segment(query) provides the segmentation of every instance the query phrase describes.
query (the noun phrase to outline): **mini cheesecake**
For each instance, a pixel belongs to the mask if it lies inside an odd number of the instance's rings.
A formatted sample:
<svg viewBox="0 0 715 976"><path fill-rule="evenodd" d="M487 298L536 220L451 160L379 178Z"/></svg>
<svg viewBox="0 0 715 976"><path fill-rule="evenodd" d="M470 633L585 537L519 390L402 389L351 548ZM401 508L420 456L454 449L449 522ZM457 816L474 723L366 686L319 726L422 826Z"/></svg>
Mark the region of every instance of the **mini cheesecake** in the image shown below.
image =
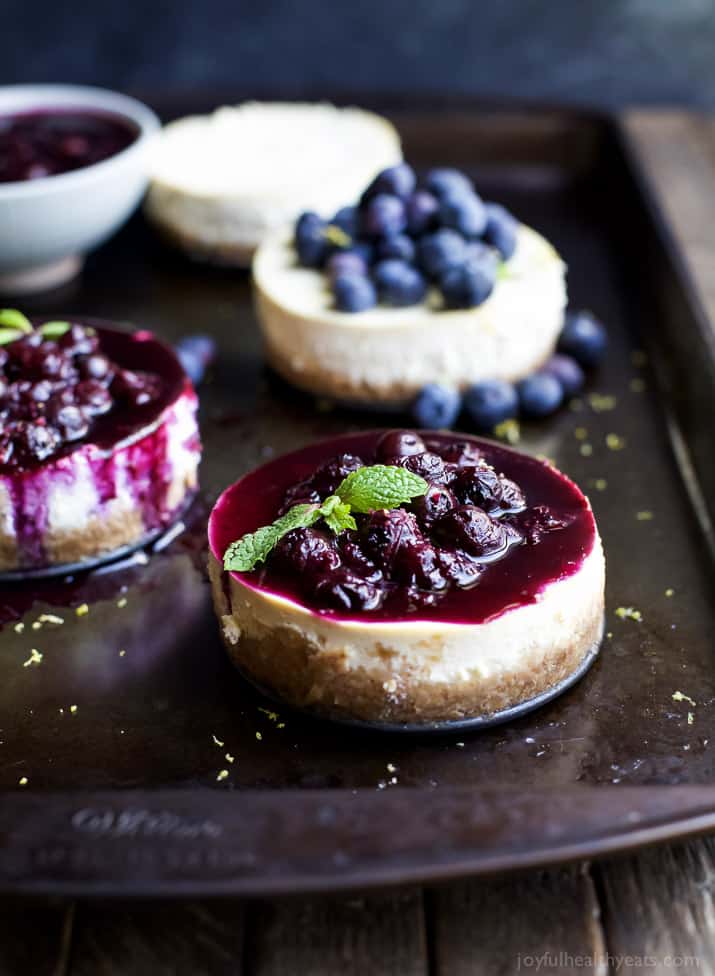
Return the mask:
<svg viewBox="0 0 715 976"><path fill-rule="evenodd" d="M147 331L131 333L108 327L73 324L57 338L44 338L41 327L0 348L0 573L48 570L100 560L137 545L171 524L195 493L200 452L196 394L173 352Z"/></svg>
<svg viewBox="0 0 715 976"><path fill-rule="evenodd" d="M338 108L329 104L271 103L246 103L236 107L222 107L209 116L193 116L177 120L166 126L155 148L152 178L145 205L146 213L163 235L190 255L216 264L248 266L256 246L272 231L295 220L302 210L313 209L329 217L344 201L357 195L379 170L401 160L400 140L393 126L383 117L355 108Z"/></svg>
<svg viewBox="0 0 715 976"><path fill-rule="evenodd" d="M539 233L522 224L518 228L516 249L487 300L475 308L445 309L434 290L420 304L399 308L380 305L357 313L337 311L323 272L299 266L290 236L280 233L262 245L255 257L253 269L257 310L263 334L266 357L273 369L292 384L312 393L358 403L406 404L426 383L435 382L461 389L482 379L517 380L540 368L553 352L563 323L566 302L565 267L557 252Z"/></svg>
<svg viewBox="0 0 715 976"><path fill-rule="evenodd" d="M248 678L285 702L334 718L376 722L422 724L490 716L543 695L578 673L602 639L605 560L590 504L574 483L548 464L487 441L445 433L377 432L355 434L308 446L262 466L227 489L216 504L209 521L209 566L216 614L231 659ZM399 508L357 516L357 529L334 534L320 523L285 534L263 564L250 572L225 572L223 557L231 542L273 521L293 505L327 498L350 472L375 463L404 467L428 481L426 494Z"/></svg>

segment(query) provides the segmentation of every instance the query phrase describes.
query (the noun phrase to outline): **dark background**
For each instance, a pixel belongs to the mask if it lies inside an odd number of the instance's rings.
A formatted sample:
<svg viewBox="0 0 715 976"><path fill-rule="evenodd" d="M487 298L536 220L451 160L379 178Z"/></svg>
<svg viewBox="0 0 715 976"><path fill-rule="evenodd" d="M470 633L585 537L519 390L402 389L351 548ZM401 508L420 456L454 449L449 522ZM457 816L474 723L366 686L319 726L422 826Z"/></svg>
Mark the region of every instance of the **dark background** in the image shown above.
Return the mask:
<svg viewBox="0 0 715 976"><path fill-rule="evenodd" d="M588 105L665 102L715 107L715 0L368 0L263 0L124 0L0 0L1 82L56 81L91 83L140 92L201 89L237 96L281 94L292 96L342 93L359 95L379 91L396 94L459 93L566 100Z"/></svg>

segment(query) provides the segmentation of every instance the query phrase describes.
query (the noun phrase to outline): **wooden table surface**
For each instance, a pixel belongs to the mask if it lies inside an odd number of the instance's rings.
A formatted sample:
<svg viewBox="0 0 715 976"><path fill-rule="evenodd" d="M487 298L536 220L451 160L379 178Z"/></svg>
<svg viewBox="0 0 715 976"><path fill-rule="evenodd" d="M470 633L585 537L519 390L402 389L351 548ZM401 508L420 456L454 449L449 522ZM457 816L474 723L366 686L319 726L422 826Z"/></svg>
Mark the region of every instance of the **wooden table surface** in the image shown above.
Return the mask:
<svg viewBox="0 0 715 976"><path fill-rule="evenodd" d="M0 902L0 976L215 976L233 974L264 976L462 976L469 974L630 974L715 973L715 839L706 838L603 861L433 888L265 901L51 903L19 900ZM662 111L628 113L623 122L684 256L686 267L709 319L715 323L715 193L697 192L715 184L715 123L712 119Z"/></svg>

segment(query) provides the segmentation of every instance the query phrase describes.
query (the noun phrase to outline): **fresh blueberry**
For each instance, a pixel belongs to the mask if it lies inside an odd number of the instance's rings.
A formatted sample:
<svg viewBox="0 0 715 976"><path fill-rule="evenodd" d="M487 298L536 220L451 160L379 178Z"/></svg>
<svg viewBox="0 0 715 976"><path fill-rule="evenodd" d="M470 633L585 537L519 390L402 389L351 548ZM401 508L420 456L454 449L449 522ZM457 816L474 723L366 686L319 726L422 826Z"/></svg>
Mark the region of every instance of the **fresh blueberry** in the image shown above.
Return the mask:
<svg viewBox="0 0 715 976"><path fill-rule="evenodd" d="M583 370L577 361L570 356L557 353L552 356L544 366L542 371L553 376L560 382L566 396L572 396L579 392L583 386L585 379Z"/></svg>
<svg viewBox="0 0 715 976"><path fill-rule="evenodd" d="M406 218L404 202L398 197L390 194L379 193L368 200L362 213L362 231L370 237L379 237L401 233L406 228Z"/></svg>
<svg viewBox="0 0 715 976"><path fill-rule="evenodd" d="M408 198L415 188L416 180L414 171L409 164L403 162L381 171L363 193L362 200L364 202L379 194L390 194L403 199Z"/></svg>
<svg viewBox="0 0 715 976"><path fill-rule="evenodd" d="M377 241L376 248L376 254L377 260L382 260L390 258L397 258L412 264L415 259L416 249L413 240L406 234L403 233L381 238Z"/></svg>
<svg viewBox="0 0 715 976"><path fill-rule="evenodd" d="M373 268L373 277L381 302L387 305L398 307L414 305L422 301L426 294L427 286L424 278L416 268L399 259L389 259L380 262Z"/></svg>
<svg viewBox="0 0 715 976"><path fill-rule="evenodd" d="M559 408L563 400L564 392L560 382L555 376L545 372L537 372L521 381L518 385L519 400L522 411L525 415L535 417L543 417L553 413Z"/></svg>
<svg viewBox="0 0 715 976"><path fill-rule="evenodd" d="M325 221L313 212L305 212L298 219L295 230L295 245L298 255L299 262L303 267L317 268L322 267L328 251L328 241L325 235Z"/></svg>
<svg viewBox="0 0 715 976"><path fill-rule="evenodd" d="M430 383L423 387L413 402L411 411L413 419L419 427L435 429L451 427L456 420L461 408L461 396L457 390L434 383Z"/></svg>
<svg viewBox="0 0 715 976"><path fill-rule="evenodd" d="M584 368L595 367L603 358L607 348L607 335L604 326L588 312L582 311L567 315L565 324L560 337L558 345L559 351L572 356Z"/></svg>
<svg viewBox="0 0 715 976"><path fill-rule="evenodd" d="M456 230L464 236L470 238L480 237L486 229L488 220L485 205L479 196L475 192L455 191L444 193L440 201L439 216L442 225Z"/></svg>
<svg viewBox="0 0 715 976"><path fill-rule="evenodd" d="M326 263L326 271L330 278L335 278L343 274L355 274L365 276L367 275L368 267L366 260L358 250L352 249L337 252L330 256Z"/></svg>
<svg viewBox="0 0 715 976"><path fill-rule="evenodd" d="M446 307L451 309L476 307L484 302L490 295L496 282L498 265L494 252L489 248L483 247L479 250L472 248L468 259L463 265L449 269L440 277L440 285L444 298Z"/></svg>
<svg viewBox="0 0 715 976"><path fill-rule="evenodd" d="M332 288L336 307L341 311L355 313L366 310L376 305L377 301L377 294L374 286L370 279L363 275L352 273L343 273L335 278L332 283Z"/></svg>
<svg viewBox="0 0 715 976"><path fill-rule="evenodd" d="M414 236L418 236L435 227L438 215L439 205L436 197L431 193L425 190L416 190L407 200L405 205L406 209L407 225L408 232Z"/></svg>
<svg viewBox="0 0 715 976"><path fill-rule="evenodd" d="M196 386L201 382L207 368L213 361L216 355L216 342L211 336L200 334L186 336L179 340L175 346L175 350L183 368Z"/></svg>
<svg viewBox="0 0 715 976"><path fill-rule="evenodd" d="M463 237L455 231L444 228L423 237L419 240L417 248L417 260L420 267L429 277L438 278L451 268L460 266L465 260L467 255L467 244Z"/></svg>
<svg viewBox="0 0 715 976"><path fill-rule="evenodd" d="M510 383L497 379L491 379L478 382L469 387L464 396L465 407L476 427L481 430L488 430L505 420L516 416L518 412L519 402L515 387Z"/></svg>
<svg viewBox="0 0 715 976"><path fill-rule="evenodd" d="M512 257L516 249L518 221L502 206L494 203L487 203L485 207L487 216L487 222L484 234L484 240L498 250L501 256L505 261Z"/></svg>
<svg viewBox="0 0 715 976"><path fill-rule="evenodd" d="M352 238L356 236L358 228L358 223L359 215L357 206L346 206L337 211L330 222L331 225L336 226Z"/></svg>
<svg viewBox="0 0 715 976"><path fill-rule="evenodd" d="M452 192L468 193L473 192L473 186L471 180L462 172L453 168L436 168L429 171L425 180L425 185L435 196L440 198L446 194Z"/></svg>

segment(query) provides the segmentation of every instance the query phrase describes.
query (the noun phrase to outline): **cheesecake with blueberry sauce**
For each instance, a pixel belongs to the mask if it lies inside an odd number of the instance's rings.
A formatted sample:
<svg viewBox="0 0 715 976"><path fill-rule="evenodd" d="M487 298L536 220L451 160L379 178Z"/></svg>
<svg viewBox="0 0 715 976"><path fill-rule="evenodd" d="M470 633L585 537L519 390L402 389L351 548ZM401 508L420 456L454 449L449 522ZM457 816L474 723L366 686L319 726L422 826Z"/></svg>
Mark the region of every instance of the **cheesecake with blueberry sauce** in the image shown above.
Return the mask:
<svg viewBox="0 0 715 976"><path fill-rule="evenodd" d="M605 566L600 539L588 500L568 478L547 464L488 441L445 433L375 430L314 444L272 461L237 481L219 499L209 520L210 576L221 632L231 658L245 675L284 702L332 717L413 724L488 716L541 695L574 675L599 642L602 634Z"/></svg>
<svg viewBox="0 0 715 976"><path fill-rule="evenodd" d="M427 384L436 382L460 391L481 380L518 381L543 366L554 352L563 323L566 301L565 264L548 241L497 204L483 201L466 175L454 169L432 169L420 184L409 164L402 163L380 172L354 205L344 207L328 220L314 212L304 212L293 229L278 231L257 250L253 264L256 301L268 363L289 382L312 393L360 403L407 403Z"/></svg>
<svg viewBox="0 0 715 976"><path fill-rule="evenodd" d="M172 523L195 493L200 452L196 393L173 352L147 331L128 332L107 326L64 321L32 323L19 313L6 309L0 316L0 572L43 570L104 559L138 544Z"/></svg>

